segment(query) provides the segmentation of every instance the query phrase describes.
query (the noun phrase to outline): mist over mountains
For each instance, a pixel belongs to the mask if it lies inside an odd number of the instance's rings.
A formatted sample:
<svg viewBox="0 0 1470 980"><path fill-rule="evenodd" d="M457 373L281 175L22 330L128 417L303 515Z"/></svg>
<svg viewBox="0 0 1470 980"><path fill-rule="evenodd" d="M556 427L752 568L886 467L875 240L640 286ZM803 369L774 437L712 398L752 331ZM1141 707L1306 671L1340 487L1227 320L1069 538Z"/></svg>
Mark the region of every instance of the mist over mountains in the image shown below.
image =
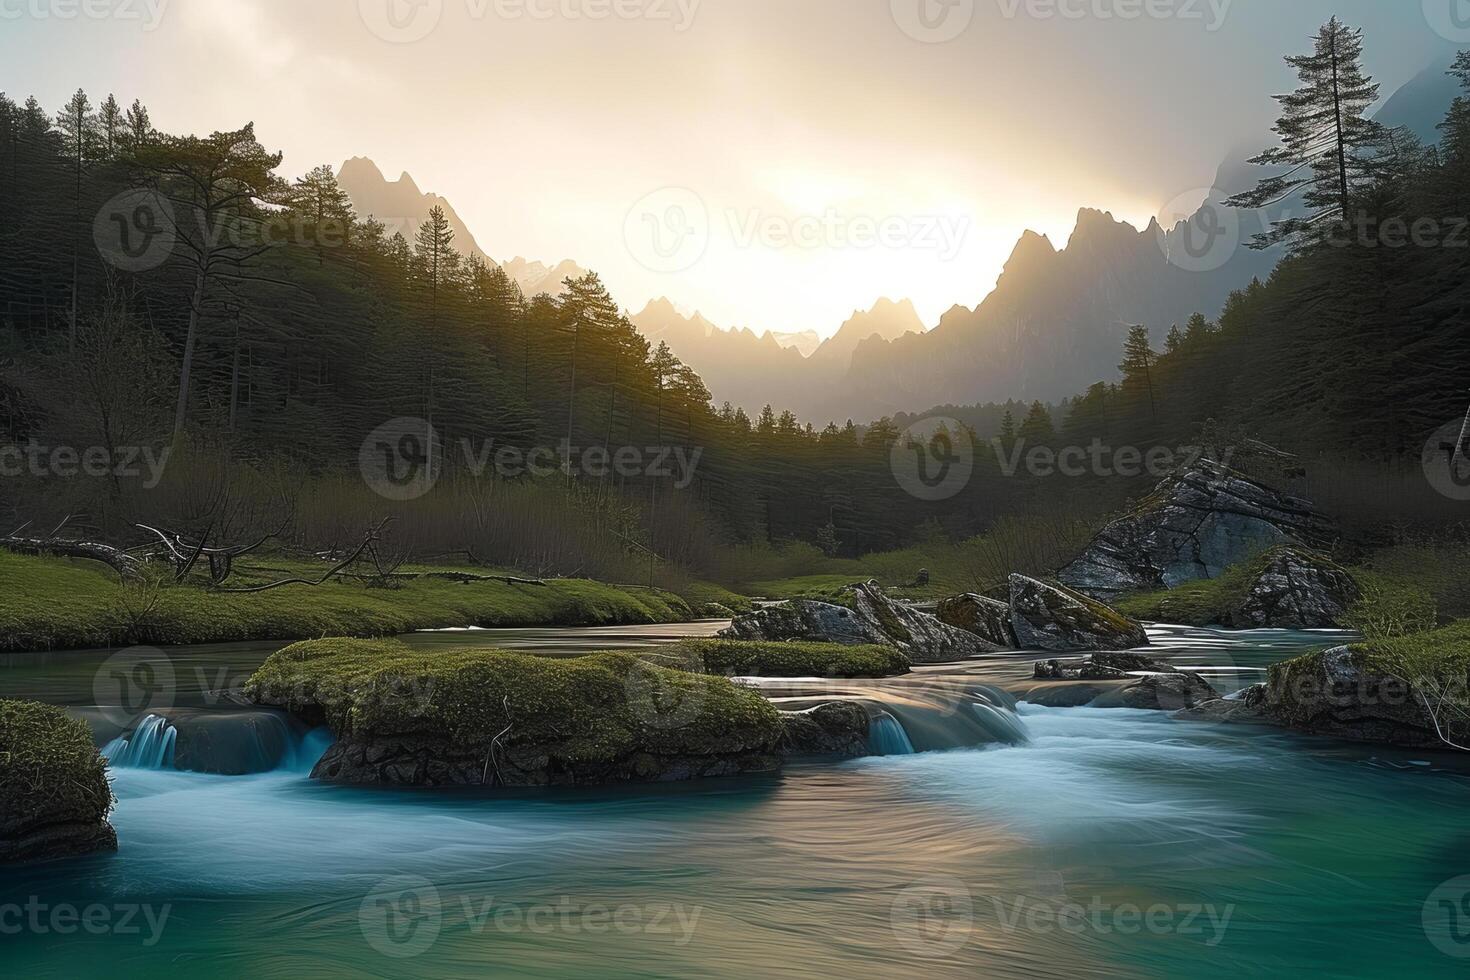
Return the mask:
<svg viewBox="0 0 1470 980"><path fill-rule="evenodd" d="M1019 240L991 292L977 281L974 307L955 305L929 330L906 299L885 299L854 315L824 342L820 323L801 333L781 333L715 324L697 312L682 313L673 297L655 298L630 318L650 342L664 342L703 378L717 403L728 401L753 415L765 404L794 411L804 422L865 421L937 405L1022 400L1054 401L1075 395L1099 380L1116 380L1121 347L1130 325L1147 325L1156 344L1196 312L1215 319L1233 291L1271 274L1281 250L1255 251L1244 246L1271 222L1291 212L1298 202L1288 199L1268 215L1231 211L1220 204L1261 177L1248 161L1261 147L1243 144L1227 156L1196 212L1167 228L1155 220L1141 230L1103 210L1082 207L1068 241L1059 245L1029 230ZM490 260L447 200L420 190L408 173L390 182L370 160L358 157L344 163L339 179L357 209L410 238L433 206L443 206L461 251ZM1438 140L1437 126L1457 89L1443 65L1431 66L1386 99L1374 116L1385 125L1406 128L1427 143ZM550 265L517 257L499 263L528 297L542 292L561 295L563 280L584 275L585 269L569 259Z"/></svg>

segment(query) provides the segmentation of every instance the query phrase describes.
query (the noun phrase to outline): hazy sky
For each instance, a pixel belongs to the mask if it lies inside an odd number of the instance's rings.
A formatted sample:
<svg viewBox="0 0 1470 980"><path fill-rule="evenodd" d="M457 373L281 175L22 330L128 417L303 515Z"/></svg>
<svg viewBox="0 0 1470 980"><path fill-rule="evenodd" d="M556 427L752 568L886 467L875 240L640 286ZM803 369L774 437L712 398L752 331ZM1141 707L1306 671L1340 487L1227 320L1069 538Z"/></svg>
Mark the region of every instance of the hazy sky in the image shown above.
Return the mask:
<svg viewBox="0 0 1470 980"><path fill-rule="evenodd" d="M450 199L491 256L577 261L600 272L626 307L663 294L726 325L831 333L850 312L882 296L911 297L930 326L952 304L974 305L987 293L1021 230L1033 228L1064 244L1079 206L1099 207L1140 224L1180 195L1202 198L1226 152L1243 141L1262 142L1274 116L1270 95L1292 86L1281 55L1306 48L1308 35L1334 12L1367 30L1367 64L1389 92L1461 41L1470 48L1469 0L0 0L0 90L58 107L75 88L144 101L164 130L202 132L254 121L265 145L285 151L287 174L362 154Z"/></svg>

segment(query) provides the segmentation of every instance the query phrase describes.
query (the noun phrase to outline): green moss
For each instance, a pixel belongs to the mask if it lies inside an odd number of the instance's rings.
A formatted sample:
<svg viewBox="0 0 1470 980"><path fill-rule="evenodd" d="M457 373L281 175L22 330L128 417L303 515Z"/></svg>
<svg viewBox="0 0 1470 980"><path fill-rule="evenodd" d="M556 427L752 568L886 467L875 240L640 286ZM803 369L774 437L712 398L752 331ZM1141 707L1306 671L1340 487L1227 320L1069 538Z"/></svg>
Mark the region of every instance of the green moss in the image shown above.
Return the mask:
<svg viewBox="0 0 1470 980"><path fill-rule="evenodd" d="M674 666L729 676L860 678L892 676L909 672L910 660L896 648L874 645L852 646L822 643L746 641L714 639L684 641L658 651L658 657L667 659Z"/></svg>
<svg viewBox="0 0 1470 980"><path fill-rule="evenodd" d="M679 590L679 594L696 612L707 606L716 605L721 606L737 614L749 613L755 609L755 603L749 598L713 583L696 581Z"/></svg>
<svg viewBox="0 0 1470 980"><path fill-rule="evenodd" d="M783 732L778 711L764 698L725 679L658 667L627 653L603 653L564 661L485 649L418 652L395 640L324 639L293 644L271 656L246 684L246 694L259 703L277 705L310 720L323 720L338 734L441 734L464 744L485 745L509 727L501 743L505 748L532 745L567 763L611 761L641 750L670 756L702 749L737 734L746 743L775 744Z"/></svg>
<svg viewBox="0 0 1470 980"><path fill-rule="evenodd" d="M121 585L108 570L89 564L0 553L0 650L31 650L146 643L163 645L259 639L290 640L327 635L386 636L426 628L614 625L688 621L693 614L683 599L666 592L579 580L549 580L545 586L514 585L493 581L461 582L439 577L406 580L391 588L374 588L358 580L335 581L319 586L294 585L259 593L231 594L189 584L145 589ZM241 570L238 584L275 580L292 575L321 576L323 567L272 561L272 567Z"/></svg>
<svg viewBox="0 0 1470 980"><path fill-rule="evenodd" d="M0 805L0 836L5 836L27 827L51 822L100 823L111 809L113 799L101 759L86 723L71 718L59 707L30 702L0 700Z"/></svg>

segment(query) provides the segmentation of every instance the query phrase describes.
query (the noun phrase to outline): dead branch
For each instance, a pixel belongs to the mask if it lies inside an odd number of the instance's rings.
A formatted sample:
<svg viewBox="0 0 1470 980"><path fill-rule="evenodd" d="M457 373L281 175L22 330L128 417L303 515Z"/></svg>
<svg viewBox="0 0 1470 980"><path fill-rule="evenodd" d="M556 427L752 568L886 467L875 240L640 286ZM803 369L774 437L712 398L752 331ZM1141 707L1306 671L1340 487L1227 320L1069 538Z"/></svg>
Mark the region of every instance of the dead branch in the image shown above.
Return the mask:
<svg viewBox="0 0 1470 980"><path fill-rule="evenodd" d="M390 517L384 519L366 532L362 541L354 551L336 564L318 579L291 578L259 586L239 588L220 588L221 592L240 594L258 593L289 585L321 586L361 558L366 551L381 539L383 530L394 519Z"/></svg>

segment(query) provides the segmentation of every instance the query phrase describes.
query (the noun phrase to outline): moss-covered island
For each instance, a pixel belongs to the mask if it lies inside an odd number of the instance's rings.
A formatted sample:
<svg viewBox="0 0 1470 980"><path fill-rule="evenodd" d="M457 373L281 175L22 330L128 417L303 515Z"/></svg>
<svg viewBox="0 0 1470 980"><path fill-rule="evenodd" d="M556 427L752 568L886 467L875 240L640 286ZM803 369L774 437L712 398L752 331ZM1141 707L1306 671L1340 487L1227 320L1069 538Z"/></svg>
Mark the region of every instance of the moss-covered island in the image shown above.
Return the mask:
<svg viewBox="0 0 1470 980"><path fill-rule="evenodd" d="M772 770L780 764L781 715L766 699L723 678L663 668L626 653L606 653L560 661L487 649L418 652L394 640L325 639L294 644L272 655L246 685L246 694L259 704L282 707L310 723L326 723L339 738L313 772L317 778L351 783L432 786L467 785L538 786L674 780Z"/></svg>
<svg viewBox="0 0 1470 980"><path fill-rule="evenodd" d="M113 800L104 765L85 723L69 717L60 707L0 699L0 862L34 861L117 849L117 837L107 819Z"/></svg>

